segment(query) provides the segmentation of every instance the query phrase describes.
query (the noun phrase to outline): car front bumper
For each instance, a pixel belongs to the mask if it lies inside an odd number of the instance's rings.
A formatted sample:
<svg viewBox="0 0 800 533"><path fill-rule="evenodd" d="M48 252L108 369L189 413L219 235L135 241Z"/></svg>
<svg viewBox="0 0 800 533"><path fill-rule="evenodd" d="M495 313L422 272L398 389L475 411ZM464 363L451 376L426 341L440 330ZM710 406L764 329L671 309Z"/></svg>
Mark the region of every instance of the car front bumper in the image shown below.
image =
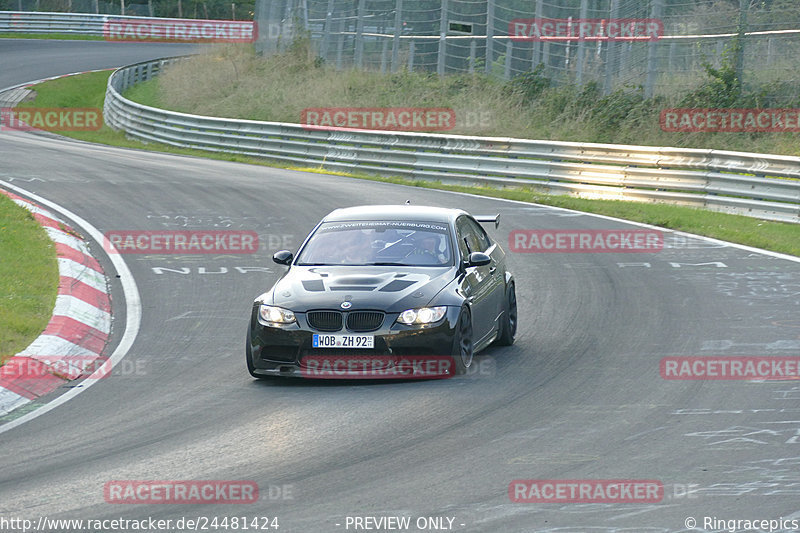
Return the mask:
<svg viewBox="0 0 800 533"><path fill-rule="evenodd" d="M250 349L254 373L266 376L309 377L394 377L401 379L416 376L398 371L377 375L374 370L378 367L384 370L394 368L407 367L409 362L441 365L444 357L449 357L452 352L459 311L459 307L449 306L443 319L432 325L412 326L396 323L398 313L386 313L381 327L372 332L352 332L345 329L334 332L317 331L307 323L305 313L296 313L296 322L290 325L278 326L265 325L258 320L258 304L254 304L250 324ZM357 334L374 336L374 349L313 348L312 337L316 334ZM347 364L347 375L318 375L313 371L321 364L336 365L339 359L346 361L367 361L371 364Z"/></svg>

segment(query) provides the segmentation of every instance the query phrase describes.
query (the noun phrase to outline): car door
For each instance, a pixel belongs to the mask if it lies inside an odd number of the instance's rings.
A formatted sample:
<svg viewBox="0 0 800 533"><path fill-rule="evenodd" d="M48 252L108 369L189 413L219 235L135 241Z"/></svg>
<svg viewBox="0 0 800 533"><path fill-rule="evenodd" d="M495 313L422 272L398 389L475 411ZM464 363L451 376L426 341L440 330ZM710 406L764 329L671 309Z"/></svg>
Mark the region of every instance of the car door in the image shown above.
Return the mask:
<svg viewBox="0 0 800 533"><path fill-rule="evenodd" d="M491 257L492 261L488 266L489 277L487 279L487 286L486 290L490 293L488 297L492 303L486 306L489 310L487 319L491 322L489 326L490 329L498 327L497 320L503 310L505 299L505 274L504 253L500 247L490 238L482 226L475 220L471 217L468 217L468 224L470 229L473 233L478 244L482 251Z"/></svg>
<svg viewBox="0 0 800 533"><path fill-rule="evenodd" d="M472 311L473 337L476 344L480 343L487 336L491 334L494 323L496 302L493 297L491 264L480 266L466 267L462 284L462 289L470 304ZM463 216L457 220L456 230L458 241L458 246L462 261L467 261L471 252L484 252L480 238L471 225L469 217Z"/></svg>

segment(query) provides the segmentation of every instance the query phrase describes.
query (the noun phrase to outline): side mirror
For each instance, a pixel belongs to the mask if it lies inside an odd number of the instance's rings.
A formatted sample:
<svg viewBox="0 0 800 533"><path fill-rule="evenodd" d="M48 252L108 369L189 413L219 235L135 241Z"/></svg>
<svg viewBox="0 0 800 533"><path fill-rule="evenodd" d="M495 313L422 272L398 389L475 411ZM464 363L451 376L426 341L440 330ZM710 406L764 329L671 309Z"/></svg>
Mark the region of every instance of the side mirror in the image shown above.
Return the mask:
<svg viewBox="0 0 800 533"><path fill-rule="evenodd" d="M273 256L273 261L278 264L286 265L290 265L293 259L293 253L287 250L277 251Z"/></svg>
<svg viewBox="0 0 800 533"><path fill-rule="evenodd" d="M472 252L469 256L469 258L467 262L467 266L470 267L482 266L487 265L491 263L491 257L483 252Z"/></svg>

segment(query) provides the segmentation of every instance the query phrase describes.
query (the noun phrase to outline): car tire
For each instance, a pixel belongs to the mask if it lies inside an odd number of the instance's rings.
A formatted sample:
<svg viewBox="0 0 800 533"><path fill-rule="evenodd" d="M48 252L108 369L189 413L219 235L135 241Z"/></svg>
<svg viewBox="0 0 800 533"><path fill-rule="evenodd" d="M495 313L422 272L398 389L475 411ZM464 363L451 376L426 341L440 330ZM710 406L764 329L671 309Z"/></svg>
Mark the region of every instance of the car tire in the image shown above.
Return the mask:
<svg viewBox="0 0 800 533"><path fill-rule="evenodd" d="M512 282L506 294L503 317L501 323L500 332L495 342L498 346L509 346L514 343L517 330L518 321L517 304L514 284Z"/></svg>
<svg viewBox="0 0 800 533"><path fill-rule="evenodd" d="M471 314L468 308L464 307L459 314L454 337L454 342L452 350L452 355L454 362L455 375L461 375L466 374L473 362L474 358L474 352L473 331L471 319Z"/></svg>

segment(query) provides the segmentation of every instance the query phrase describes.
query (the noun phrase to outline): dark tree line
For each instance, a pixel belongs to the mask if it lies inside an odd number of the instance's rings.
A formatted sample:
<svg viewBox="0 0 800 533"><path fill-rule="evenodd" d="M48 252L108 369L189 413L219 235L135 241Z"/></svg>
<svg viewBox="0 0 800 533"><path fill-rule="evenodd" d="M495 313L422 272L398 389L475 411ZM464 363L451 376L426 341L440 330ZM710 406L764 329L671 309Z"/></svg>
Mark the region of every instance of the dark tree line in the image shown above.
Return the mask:
<svg viewBox="0 0 800 533"><path fill-rule="evenodd" d="M124 11L125 15L168 17L223 19L252 20L255 8L255 0L0 0L0 10L13 11L19 10L28 11L120 14Z"/></svg>

